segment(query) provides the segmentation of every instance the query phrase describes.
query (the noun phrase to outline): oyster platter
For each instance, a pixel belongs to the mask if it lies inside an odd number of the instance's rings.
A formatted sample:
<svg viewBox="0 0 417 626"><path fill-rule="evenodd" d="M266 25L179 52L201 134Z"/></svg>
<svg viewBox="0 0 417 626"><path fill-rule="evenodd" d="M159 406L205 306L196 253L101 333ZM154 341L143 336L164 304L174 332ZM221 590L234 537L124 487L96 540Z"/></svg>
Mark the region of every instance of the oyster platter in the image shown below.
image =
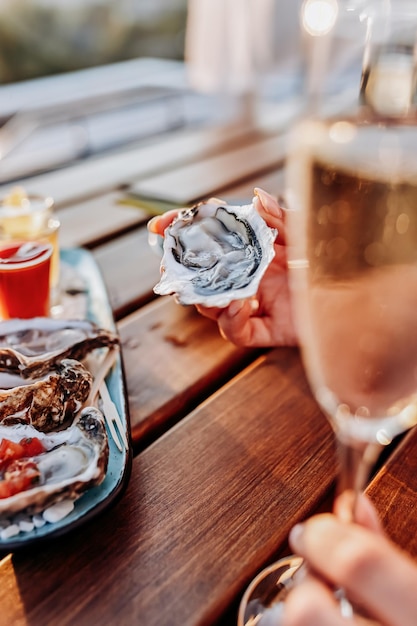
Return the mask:
<svg viewBox="0 0 417 626"><path fill-rule="evenodd" d="M131 459L127 405L119 342L105 288L99 271L90 253L82 248L61 251L61 261L68 287L62 291L61 304L56 315L47 318L15 319L0 322L0 550L11 550L64 533L96 515L121 495L129 478Z"/></svg>

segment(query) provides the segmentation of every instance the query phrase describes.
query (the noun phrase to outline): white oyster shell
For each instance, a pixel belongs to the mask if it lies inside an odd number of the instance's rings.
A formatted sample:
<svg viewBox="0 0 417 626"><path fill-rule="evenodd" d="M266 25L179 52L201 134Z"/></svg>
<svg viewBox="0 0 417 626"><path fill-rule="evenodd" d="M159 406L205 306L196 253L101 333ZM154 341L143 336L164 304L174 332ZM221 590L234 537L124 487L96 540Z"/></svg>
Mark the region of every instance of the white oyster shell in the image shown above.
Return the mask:
<svg viewBox="0 0 417 626"><path fill-rule="evenodd" d="M0 324L0 371L14 372L25 378L33 378L41 376L52 368L54 364L65 358L81 360L89 353L97 348L112 347L118 345L119 340L117 335L105 329L100 328L90 321L86 320L70 320L46 318L40 318L4 320Z"/></svg>
<svg viewBox="0 0 417 626"><path fill-rule="evenodd" d="M165 232L164 252L161 264L161 279L154 289L155 293L162 295L174 294L181 304L200 304L211 307L224 307L234 300L247 298L256 294L261 278L274 256L274 243L277 233L267 225L257 212L253 205L235 206L212 202L200 204L190 209L182 210Z"/></svg>
<svg viewBox="0 0 417 626"><path fill-rule="evenodd" d="M95 407L85 407L72 425L66 430L45 434L28 425L0 426L0 440L4 438L18 442L25 437L36 437L40 439L47 451L32 458L36 463L40 471L40 480L30 488L9 497L0 499L0 517L13 515L24 510L34 513L41 511L52 504L67 498L76 499L89 488L102 482L106 474L108 461L108 440L102 414Z"/></svg>

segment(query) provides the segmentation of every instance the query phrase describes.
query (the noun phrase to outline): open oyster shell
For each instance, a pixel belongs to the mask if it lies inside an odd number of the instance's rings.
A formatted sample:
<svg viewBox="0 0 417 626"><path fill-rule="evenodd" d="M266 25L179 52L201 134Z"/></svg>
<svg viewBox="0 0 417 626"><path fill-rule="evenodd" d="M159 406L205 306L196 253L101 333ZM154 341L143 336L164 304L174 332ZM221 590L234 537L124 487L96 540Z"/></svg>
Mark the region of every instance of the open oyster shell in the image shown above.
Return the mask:
<svg viewBox="0 0 417 626"><path fill-rule="evenodd" d="M5 438L17 442L26 437L39 437L47 451L32 458L40 471L40 480L30 488L9 497L0 499L0 517L13 515L24 510L33 513L43 510L52 504L64 499L76 499L89 488L102 482L106 474L109 454L107 434L101 413L95 407L87 407L81 411L80 415L68 429L54 433L42 434L31 426L17 425L12 427L0 426L0 439Z"/></svg>
<svg viewBox="0 0 417 626"><path fill-rule="evenodd" d="M53 364L50 370L37 379L22 379L18 376L0 372L0 424L9 425L20 423L32 425L40 431L47 432L55 429L74 417L88 397L92 386L93 378L90 372L79 362L73 359L64 359Z"/></svg>
<svg viewBox="0 0 417 626"><path fill-rule="evenodd" d="M89 320L64 320L48 318L34 318L32 319L14 319L1 322L0 329L0 371L14 372L25 378L32 378L39 377L50 370L54 364L66 358L81 360L90 352L97 348L117 346L119 342L117 335L105 329L100 328Z"/></svg>
<svg viewBox="0 0 417 626"><path fill-rule="evenodd" d="M232 300L248 298L256 294L261 279L274 255L274 243L276 236L276 231L268 227L252 205L234 206L211 202L200 204L190 209L182 210L165 232L164 252L161 264L161 279L154 289L155 293L162 295L175 294L178 301L182 304L200 304L211 307L226 307Z"/></svg>
<svg viewBox="0 0 417 626"><path fill-rule="evenodd" d="M82 360L88 353L97 348L111 347L119 344L117 335L87 320L64 320L47 317L36 317L29 319L12 319L1 322L0 329L0 371L13 372L25 378L32 378L39 376L50 370L53 364L65 359Z"/></svg>

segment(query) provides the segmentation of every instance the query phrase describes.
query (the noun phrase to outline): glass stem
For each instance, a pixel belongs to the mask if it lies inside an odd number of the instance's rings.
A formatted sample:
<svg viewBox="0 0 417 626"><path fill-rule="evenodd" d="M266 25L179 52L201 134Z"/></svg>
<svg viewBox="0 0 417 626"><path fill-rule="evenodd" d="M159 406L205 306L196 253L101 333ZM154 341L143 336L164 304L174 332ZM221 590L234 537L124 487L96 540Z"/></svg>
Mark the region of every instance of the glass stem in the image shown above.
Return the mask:
<svg viewBox="0 0 417 626"><path fill-rule="evenodd" d="M336 438L339 463L339 467L337 491L337 496L348 490L352 494L350 515L351 521L355 521L355 514L357 499L358 495L363 492L369 478L372 469L379 455L381 447L378 443L370 443L347 438L339 433Z"/></svg>
<svg viewBox="0 0 417 626"><path fill-rule="evenodd" d="M381 448L379 444L360 441L346 437L340 433L336 433L336 437L339 466L337 490L337 496L345 492L349 492L351 496L350 501L350 509L344 512L344 521L356 521L356 507L359 494L362 493L368 481L371 470L377 459ZM361 614L346 597L343 589L337 589L335 594L339 601L341 615L347 619L352 619L355 614Z"/></svg>

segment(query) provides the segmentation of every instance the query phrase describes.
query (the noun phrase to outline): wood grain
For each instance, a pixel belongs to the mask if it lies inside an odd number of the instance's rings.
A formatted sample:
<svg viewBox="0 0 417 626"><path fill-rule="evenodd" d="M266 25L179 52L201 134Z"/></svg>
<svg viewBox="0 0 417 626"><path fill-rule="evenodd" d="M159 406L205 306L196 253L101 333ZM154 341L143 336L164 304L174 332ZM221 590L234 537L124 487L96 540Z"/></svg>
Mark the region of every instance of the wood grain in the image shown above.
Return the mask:
<svg viewBox="0 0 417 626"><path fill-rule="evenodd" d="M374 501L379 512L386 532L394 541L417 559L417 518L416 514L417 492L417 431L415 427L403 440L388 459L369 486L367 492Z"/></svg>
<svg viewBox="0 0 417 626"><path fill-rule="evenodd" d="M156 297L153 291L154 285L158 282L160 274L160 258L149 248L147 230L143 227L95 248L93 252L96 261L101 271L109 293L110 302L117 320Z"/></svg>
<svg viewBox="0 0 417 626"><path fill-rule="evenodd" d="M79 247L86 246L91 247L110 237L114 237L128 229L146 222L149 217L147 213L139 208L119 203L123 195L119 192L100 195L88 200L74 204L69 207L58 210L57 215L61 223L60 238L60 247Z"/></svg>
<svg viewBox="0 0 417 626"><path fill-rule="evenodd" d="M253 179L256 174L260 176L262 172L281 166L286 152L286 137L281 135L271 137L261 138L246 145L205 158L145 179L129 188L132 193L185 205L197 200L206 198L236 184L244 178L249 178Z"/></svg>
<svg viewBox="0 0 417 626"><path fill-rule="evenodd" d="M135 445L141 447L163 432L199 402L206 398L237 370L254 358L255 351L238 348L220 336L217 324L198 314L194 307L184 307L177 305L172 297L160 298L124 320L119 324L129 401L132 436Z"/></svg>
<svg viewBox="0 0 417 626"><path fill-rule="evenodd" d="M229 124L222 126L184 129L162 134L151 141L142 141L137 145L125 146L120 150L80 161L74 164L49 172L29 177L24 180L25 189L30 193L53 196L57 207L63 206L115 190L134 182L162 172L182 164L194 161L243 143L253 134L253 129L240 124ZM0 196L6 195L15 183L0 185Z"/></svg>

